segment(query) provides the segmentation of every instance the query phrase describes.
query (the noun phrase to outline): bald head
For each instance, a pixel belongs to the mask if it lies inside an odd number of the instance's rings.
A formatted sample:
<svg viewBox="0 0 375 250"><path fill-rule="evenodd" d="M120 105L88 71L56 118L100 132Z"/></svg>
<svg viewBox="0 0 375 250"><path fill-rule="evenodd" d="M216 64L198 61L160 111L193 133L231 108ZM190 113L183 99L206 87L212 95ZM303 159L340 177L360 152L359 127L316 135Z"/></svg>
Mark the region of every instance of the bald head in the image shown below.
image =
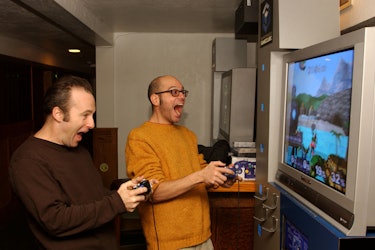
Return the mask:
<svg viewBox="0 0 375 250"><path fill-rule="evenodd" d="M152 94L159 92L164 90L163 87L166 82L172 81L176 81L180 82L174 76L168 75L162 75L164 76L159 76L152 80L148 88L148 97L151 102L150 98Z"/></svg>

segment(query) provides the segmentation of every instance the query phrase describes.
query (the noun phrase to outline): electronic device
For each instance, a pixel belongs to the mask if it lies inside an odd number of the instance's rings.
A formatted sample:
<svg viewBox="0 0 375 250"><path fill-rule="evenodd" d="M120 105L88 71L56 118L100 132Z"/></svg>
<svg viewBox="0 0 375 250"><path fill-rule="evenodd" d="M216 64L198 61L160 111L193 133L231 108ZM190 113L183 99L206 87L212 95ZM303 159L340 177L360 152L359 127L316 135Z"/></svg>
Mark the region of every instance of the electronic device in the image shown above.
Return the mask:
<svg viewBox="0 0 375 250"><path fill-rule="evenodd" d="M370 27L355 31L327 41L283 55L283 68L283 112L281 122L281 142L279 156L279 162L275 182L336 227L346 235L359 236L365 236L367 231L375 227L375 217L371 215L375 208L375 158L374 154L375 132L375 28Z"/></svg>
<svg viewBox="0 0 375 250"><path fill-rule="evenodd" d="M142 187L146 187L147 189L148 190L144 193L142 194L146 196L150 194L152 191L151 185L149 181L145 179L143 180L132 188L135 189Z"/></svg>
<svg viewBox="0 0 375 250"><path fill-rule="evenodd" d="M227 180L233 180L239 175L242 173L242 169L237 165L234 165L230 167L225 167L233 171L235 173L233 174L225 174L227 173L223 174L227 177Z"/></svg>
<svg viewBox="0 0 375 250"><path fill-rule="evenodd" d="M249 180L255 180L256 174L256 158L254 157L242 157L232 156L232 162L237 170L237 175L241 176L244 181Z"/></svg>
<svg viewBox="0 0 375 250"><path fill-rule="evenodd" d="M250 142L255 141L254 134L255 136L255 107L256 99L255 101L256 91L256 68L235 68L222 74L221 87L220 107L219 130L218 139L226 139L232 148L235 141L246 142Z"/></svg>

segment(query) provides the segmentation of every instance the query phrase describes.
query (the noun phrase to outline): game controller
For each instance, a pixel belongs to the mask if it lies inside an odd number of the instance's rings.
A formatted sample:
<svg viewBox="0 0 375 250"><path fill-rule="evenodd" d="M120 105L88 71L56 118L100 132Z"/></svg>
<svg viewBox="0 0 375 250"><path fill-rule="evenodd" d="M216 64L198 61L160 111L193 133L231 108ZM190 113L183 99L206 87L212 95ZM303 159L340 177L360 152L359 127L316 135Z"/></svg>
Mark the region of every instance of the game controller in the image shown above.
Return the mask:
<svg viewBox="0 0 375 250"><path fill-rule="evenodd" d="M146 196L150 194L152 190L150 182L147 180L145 179L143 180L132 188L135 189L142 187L146 187L147 189L148 190L144 193L143 194L143 195L147 195Z"/></svg>
<svg viewBox="0 0 375 250"><path fill-rule="evenodd" d="M231 167L225 167L233 171L235 173L233 174L226 174L228 173L223 174L227 177L227 180L234 180L238 175L242 173L242 169L235 165Z"/></svg>

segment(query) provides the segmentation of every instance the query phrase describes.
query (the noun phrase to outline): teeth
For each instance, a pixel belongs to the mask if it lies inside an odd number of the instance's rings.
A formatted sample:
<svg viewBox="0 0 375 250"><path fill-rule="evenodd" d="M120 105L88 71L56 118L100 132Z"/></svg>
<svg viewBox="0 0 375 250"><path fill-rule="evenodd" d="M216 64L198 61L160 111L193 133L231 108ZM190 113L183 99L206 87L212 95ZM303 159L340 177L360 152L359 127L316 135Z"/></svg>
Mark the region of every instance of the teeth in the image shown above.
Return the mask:
<svg viewBox="0 0 375 250"><path fill-rule="evenodd" d="M181 115L181 112L183 108L183 105L181 104L177 104L174 108L174 109L178 115Z"/></svg>

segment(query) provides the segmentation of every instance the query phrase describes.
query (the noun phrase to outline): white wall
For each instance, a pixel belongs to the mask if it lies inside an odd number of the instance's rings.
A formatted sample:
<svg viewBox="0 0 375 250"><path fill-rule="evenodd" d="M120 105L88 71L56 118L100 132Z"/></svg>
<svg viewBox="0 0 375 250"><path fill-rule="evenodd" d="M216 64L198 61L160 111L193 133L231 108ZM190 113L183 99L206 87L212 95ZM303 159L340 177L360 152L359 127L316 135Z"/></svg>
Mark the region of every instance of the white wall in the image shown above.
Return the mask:
<svg viewBox="0 0 375 250"><path fill-rule="evenodd" d="M114 47L96 47L96 106L97 122L96 127L102 127L100 128L111 127L115 127L115 108L114 96L115 92L114 71Z"/></svg>
<svg viewBox="0 0 375 250"><path fill-rule="evenodd" d="M344 30L369 19L375 17L375 4L374 0L351 0L351 6L341 11L340 16L340 30Z"/></svg>
<svg viewBox="0 0 375 250"><path fill-rule="evenodd" d="M151 113L151 107L147 97L147 89L151 80L159 75L170 74L176 76L190 93L185 104L183 120L179 122L195 132L198 138L198 143L205 145L210 145L211 90L212 41L217 37L233 37L233 34L181 34L159 33L116 33L114 39L114 47L97 47L97 127L118 127L118 147L119 177L126 177L124 151L127 135L131 129L138 126L148 119Z"/></svg>

